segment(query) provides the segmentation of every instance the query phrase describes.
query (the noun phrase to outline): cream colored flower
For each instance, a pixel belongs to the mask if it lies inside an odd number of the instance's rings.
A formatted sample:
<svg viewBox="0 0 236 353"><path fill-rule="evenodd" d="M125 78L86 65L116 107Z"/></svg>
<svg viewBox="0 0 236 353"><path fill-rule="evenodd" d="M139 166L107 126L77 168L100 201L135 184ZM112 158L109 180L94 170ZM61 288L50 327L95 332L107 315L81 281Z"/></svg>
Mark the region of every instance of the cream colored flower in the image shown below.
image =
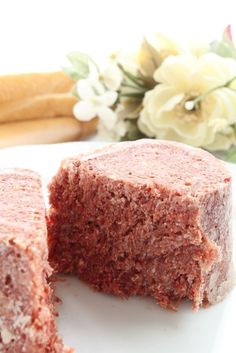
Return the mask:
<svg viewBox="0 0 236 353"><path fill-rule="evenodd" d="M114 91L110 91L106 90L102 84L97 80L88 78L77 81L77 89L78 95L80 99L75 105L73 109L74 116L81 121L89 121L95 117L99 117L103 122L105 126L112 127L117 117L111 107L116 102L118 94Z"/></svg>
<svg viewBox="0 0 236 353"><path fill-rule="evenodd" d="M139 51L137 61L140 72L151 86L153 83L152 79L153 75L156 70L168 56L175 55L191 54L195 56L199 57L205 54L209 51L209 44L206 42L197 42L197 41L189 43L183 43L174 41L168 37L160 33L156 33L156 34L148 37L143 40L141 47Z"/></svg>
<svg viewBox="0 0 236 353"><path fill-rule="evenodd" d="M192 42L188 43L186 47L184 52L181 54L187 53L195 55L197 57L199 57L209 52L209 43L205 42L197 41L190 41Z"/></svg>
<svg viewBox="0 0 236 353"><path fill-rule="evenodd" d="M152 90L146 93L144 101L144 107L141 113L138 124L141 131L148 136L152 137L179 141L191 145L204 147L211 150L226 149L232 144L236 143L235 131L231 126L236 123L236 92L228 87L215 88L219 86L223 86L236 75L236 61L228 58L224 58L212 53L208 53L199 57L192 55L183 55L173 56L166 59L155 73L154 78L159 84ZM191 102L201 95L205 96L194 105Z"/></svg>
<svg viewBox="0 0 236 353"><path fill-rule="evenodd" d="M138 56L138 64L141 74L145 77L152 79L154 73L156 69L160 66L164 59L171 55L176 55L180 53L180 49L176 43L167 37L160 33L156 33L155 35L149 38L144 38L143 42L140 49Z"/></svg>

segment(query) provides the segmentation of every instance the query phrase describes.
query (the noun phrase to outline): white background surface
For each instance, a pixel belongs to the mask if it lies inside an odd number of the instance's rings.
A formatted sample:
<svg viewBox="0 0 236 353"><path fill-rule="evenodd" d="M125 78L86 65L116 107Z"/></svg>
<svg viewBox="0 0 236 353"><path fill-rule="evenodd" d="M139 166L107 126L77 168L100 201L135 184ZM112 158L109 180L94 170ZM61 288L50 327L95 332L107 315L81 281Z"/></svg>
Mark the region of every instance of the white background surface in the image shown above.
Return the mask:
<svg viewBox="0 0 236 353"><path fill-rule="evenodd" d="M189 304L184 303L177 313L161 309L151 298L132 298L128 300L124 300L92 291L84 284L77 279L66 277L65 281L57 284L57 295L62 299L62 303L59 307L59 330L66 343L76 349L76 353L235 353L236 301L236 287L223 302L207 309L202 309L196 313L192 312ZM37 146L27 146L0 150L0 167L21 167L30 168L40 172L43 178L44 185L46 185L59 166L61 159L90 149L102 145L97 143L80 142L64 144ZM236 165L231 164L229 167L233 174L234 186L233 190L234 200L233 218L235 223L236 215ZM234 245L236 245L236 230L234 226Z"/></svg>
<svg viewBox="0 0 236 353"><path fill-rule="evenodd" d="M100 59L111 51L126 48L132 49L138 44L144 33L151 31L161 31L174 37L195 40L210 40L219 38L224 27L231 22L235 34L236 32L235 0L214 1L210 0L162 0L119 0L0 0L0 74L32 71L57 70L64 64L66 53L75 50L84 51ZM60 307L59 328L67 344L77 348L76 352L85 353L229 353L235 353L236 301L236 291L232 292L224 302L207 310L201 310L197 313L192 313L188 305L184 305L178 313L166 312L147 299L133 299L125 301L93 292L76 279L69 279L59 284L58 294L64 301ZM77 145L70 144L66 146L44 146L24 147L0 151L0 167L16 165L35 169L42 172L45 184L50 176L54 173L61 159L79 149ZM231 167L233 171L236 179L236 167Z"/></svg>
<svg viewBox="0 0 236 353"><path fill-rule="evenodd" d="M97 58L105 55L114 49L131 48L142 39L142 34L151 31L161 31L174 36L193 39L197 38L210 40L219 38L223 29L227 24L232 23L236 33L235 0L229 0L171 0L70 0L0 0L0 73L8 73L39 70L55 70L60 68L64 63L65 54L71 51L76 50L88 52Z"/></svg>

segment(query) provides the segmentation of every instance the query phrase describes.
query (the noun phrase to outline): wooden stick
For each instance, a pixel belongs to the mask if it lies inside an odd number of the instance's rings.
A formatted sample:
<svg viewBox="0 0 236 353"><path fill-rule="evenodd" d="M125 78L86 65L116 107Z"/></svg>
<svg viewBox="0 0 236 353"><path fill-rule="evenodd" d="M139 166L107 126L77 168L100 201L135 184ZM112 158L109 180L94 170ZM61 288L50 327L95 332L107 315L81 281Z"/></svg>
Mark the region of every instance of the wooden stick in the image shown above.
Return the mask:
<svg viewBox="0 0 236 353"><path fill-rule="evenodd" d="M6 102L0 104L0 123L6 123L14 121L33 119L42 118L50 118L64 116L73 116L73 107L77 101L76 97L69 93L55 93L53 94L44 95L32 97L22 100L17 100Z"/></svg>
<svg viewBox="0 0 236 353"><path fill-rule="evenodd" d="M75 83L66 75L61 71L60 72L44 73L34 73L4 76L0 76L0 103L16 100L21 100L40 95L56 93L62 93L69 92Z"/></svg>
<svg viewBox="0 0 236 353"><path fill-rule="evenodd" d="M0 147L5 147L17 145L31 144L35 144L56 143L61 142L74 141L82 138L88 136L96 131L97 119L93 119L92 121L88 122L78 122L75 118L71 116L56 118L48 119L38 119L4 124L0 124Z"/></svg>

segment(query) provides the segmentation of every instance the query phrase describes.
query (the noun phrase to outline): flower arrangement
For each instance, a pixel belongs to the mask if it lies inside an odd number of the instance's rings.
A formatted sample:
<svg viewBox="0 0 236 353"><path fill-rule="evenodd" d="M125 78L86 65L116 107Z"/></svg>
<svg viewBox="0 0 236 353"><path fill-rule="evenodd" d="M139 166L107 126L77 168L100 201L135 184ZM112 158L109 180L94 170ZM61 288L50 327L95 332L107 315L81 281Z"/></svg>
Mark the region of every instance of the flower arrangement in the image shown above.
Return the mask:
<svg viewBox="0 0 236 353"><path fill-rule="evenodd" d="M74 116L81 121L87 121L99 117L98 130L98 135L100 139L112 141L131 140L146 137L179 141L197 147L201 147L210 151L225 151L224 156L228 159L236 162L236 48L233 42L230 25L223 32L222 40L196 47L182 46L161 34L157 34L152 38L144 39L137 53L131 56L120 53L111 55L106 66L101 69L88 55L76 52L68 55L71 66L63 69L76 82L72 93L79 99L74 108Z"/></svg>

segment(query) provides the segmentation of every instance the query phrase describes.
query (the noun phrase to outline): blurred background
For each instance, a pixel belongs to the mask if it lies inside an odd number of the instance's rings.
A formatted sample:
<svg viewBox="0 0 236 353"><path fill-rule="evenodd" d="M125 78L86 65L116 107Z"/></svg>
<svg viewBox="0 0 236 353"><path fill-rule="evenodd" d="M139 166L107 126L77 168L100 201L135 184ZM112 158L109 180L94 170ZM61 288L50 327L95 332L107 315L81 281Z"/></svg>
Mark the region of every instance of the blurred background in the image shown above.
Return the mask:
<svg viewBox="0 0 236 353"><path fill-rule="evenodd" d="M42 0L38 1L32 0L9 0L0 2L0 36L1 40L0 63L0 75L14 74L32 72L57 71L66 63L66 53L77 50L90 54L96 61L101 61L112 51L127 48L131 50L141 42L143 35L152 32L162 32L176 39L181 38L191 41L212 40L220 37L225 26L231 22L233 33L236 29L235 20L235 2L230 0L218 1L200 0L196 1L188 0L173 1L169 0L162 1L148 0L135 1L123 0L101 0L97 1L87 0ZM15 144L41 142L40 136L44 133L44 129L33 128L31 124L28 130L37 130L36 135L28 136L26 132L28 128L19 123L11 125L9 130L6 126L0 126L0 147ZM45 135L50 134L44 142L57 142L64 139L59 136L53 138L51 129L45 127ZM65 140L76 139L88 135L79 133L75 136L71 132ZM0 90L9 89L5 81L0 86ZM4 116L0 123L8 123ZM14 93L10 100L15 100ZM7 106L1 107L0 101L0 111ZM15 138L20 135L20 139Z"/></svg>
<svg viewBox="0 0 236 353"><path fill-rule="evenodd" d="M133 1L129 0L48 0L9 0L0 2L0 31L1 43L0 74L41 70L58 70L64 64L65 54L74 50L84 51L98 58L104 56L112 50L122 48L129 48L139 42L143 34L151 31L155 32L160 31L171 36L190 39L208 39L219 38L223 29L227 24L231 23L234 31L236 29L235 18L235 1L231 0L218 1L204 0L195 1L191 0L166 1L146 0Z"/></svg>

